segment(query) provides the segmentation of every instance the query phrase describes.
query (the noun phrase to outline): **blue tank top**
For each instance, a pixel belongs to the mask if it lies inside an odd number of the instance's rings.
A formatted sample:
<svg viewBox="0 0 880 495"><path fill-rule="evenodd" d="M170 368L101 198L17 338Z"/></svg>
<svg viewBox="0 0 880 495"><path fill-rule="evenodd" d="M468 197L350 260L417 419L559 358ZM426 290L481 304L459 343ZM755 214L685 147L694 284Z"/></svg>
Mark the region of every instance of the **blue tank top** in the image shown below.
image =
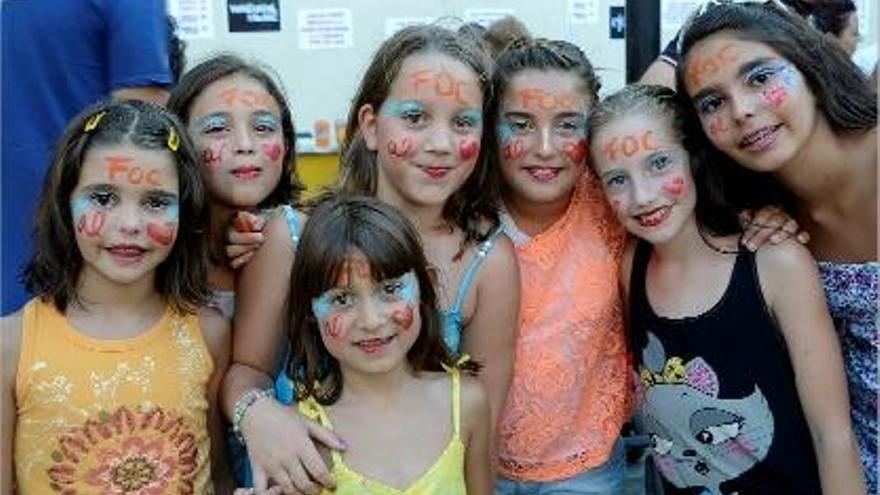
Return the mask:
<svg viewBox="0 0 880 495"><path fill-rule="evenodd" d="M444 342L449 350L455 354L460 353L460 347L462 324L461 310L468 292L476 273L488 255L502 230L500 225L488 234L487 238L480 245L472 257L462 278L452 305L449 309L440 311L443 319L443 334Z"/></svg>

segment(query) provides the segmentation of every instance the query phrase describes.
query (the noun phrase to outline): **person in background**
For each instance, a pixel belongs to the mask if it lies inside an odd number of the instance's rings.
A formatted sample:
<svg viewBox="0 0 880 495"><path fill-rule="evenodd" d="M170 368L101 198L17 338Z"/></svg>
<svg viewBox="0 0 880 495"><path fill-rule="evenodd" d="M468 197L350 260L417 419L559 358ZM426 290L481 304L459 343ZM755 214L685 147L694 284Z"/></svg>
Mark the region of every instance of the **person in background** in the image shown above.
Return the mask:
<svg viewBox="0 0 880 495"><path fill-rule="evenodd" d="M47 168L51 149L67 122L85 107L110 96L122 99L140 99L163 103L167 98L166 86L173 81L169 65L168 28L164 0L98 0L91 2L76 0L10 0L2 2L2 169L0 195L2 199L2 267L1 313L5 315L17 310L29 297L21 281L21 271L31 250L31 221L42 178Z"/></svg>

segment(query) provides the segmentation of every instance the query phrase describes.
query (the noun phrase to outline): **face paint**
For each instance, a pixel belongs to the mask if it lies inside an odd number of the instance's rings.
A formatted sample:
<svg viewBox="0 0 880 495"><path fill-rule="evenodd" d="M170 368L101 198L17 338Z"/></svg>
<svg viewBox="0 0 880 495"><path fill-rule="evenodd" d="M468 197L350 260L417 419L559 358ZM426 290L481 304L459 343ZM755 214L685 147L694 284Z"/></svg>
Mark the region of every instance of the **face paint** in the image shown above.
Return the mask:
<svg viewBox="0 0 880 495"><path fill-rule="evenodd" d="M583 164L587 153L587 145L585 139L581 139L574 141L567 141L562 144L563 151L573 164Z"/></svg>
<svg viewBox="0 0 880 495"><path fill-rule="evenodd" d="M388 97L381 107L380 112L383 115L394 117L402 117L407 115L424 113L425 109L424 107L420 102L413 100L401 100Z"/></svg>
<svg viewBox="0 0 880 495"><path fill-rule="evenodd" d="M398 160L404 159L412 150L412 142L410 138L404 137L400 142L390 141L388 142L387 147L388 153L394 158Z"/></svg>
<svg viewBox="0 0 880 495"><path fill-rule="evenodd" d="M157 222L151 222L147 224L146 232L148 236L157 243L164 246L170 245L174 241L176 230L176 223L168 222L161 224Z"/></svg>
<svg viewBox="0 0 880 495"><path fill-rule="evenodd" d="M398 326L404 331L410 330L414 317L413 309L408 303L403 309L392 312L391 317L392 322Z"/></svg>
<svg viewBox="0 0 880 495"><path fill-rule="evenodd" d="M104 227L106 219L105 213L102 211L89 210L83 215L79 219L76 226L77 231L91 237L100 236Z"/></svg>
<svg viewBox="0 0 880 495"><path fill-rule="evenodd" d="M524 146L523 142L519 139L514 139L505 144L502 150L503 157L507 160L514 160L519 158L523 155L524 151Z"/></svg>
<svg viewBox="0 0 880 495"><path fill-rule="evenodd" d="M261 148L266 157L273 163L277 162L281 158L282 152L282 146L277 143L273 144L262 144Z"/></svg>
<svg viewBox="0 0 880 495"><path fill-rule="evenodd" d="M459 145L459 155L462 160L469 160L472 158L476 157L479 151L479 144L476 140L468 139L463 139Z"/></svg>
<svg viewBox="0 0 880 495"><path fill-rule="evenodd" d="M205 148L202 152L202 162L206 167L211 168L217 165L222 161L223 157L223 153L227 145L224 143L220 145L215 147L209 147Z"/></svg>
<svg viewBox="0 0 880 495"><path fill-rule="evenodd" d="M622 153L624 157L630 157L640 151L649 151L657 149L652 138L653 131L646 131L639 135L616 136L605 142L603 149L603 154L610 160L617 160L618 153Z"/></svg>
<svg viewBox="0 0 880 495"><path fill-rule="evenodd" d="M687 85L693 88L697 88L700 84L703 78L715 74L724 66L735 62L739 58L739 54L734 50L735 47L731 44L725 44L716 52L705 57L697 58L687 65L686 77Z"/></svg>
<svg viewBox="0 0 880 495"><path fill-rule="evenodd" d="M108 156L106 159L109 181L114 183L117 179L117 175L122 174L127 181L134 186L143 183L154 186L160 186L159 178L160 172L157 168L146 168L139 166L130 166L131 158L122 156Z"/></svg>
<svg viewBox="0 0 880 495"><path fill-rule="evenodd" d="M456 80L452 75L445 71L435 71L427 69L414 71L411 75L410 78L414 91L418 94L420 86L425 86L433 90L436 95L449 99L460 104L468 104L462 95L468 84L466 81Z"/></svg>
<svg viewBox="0 0 880 495"><path fill-rule="evenodd" d="M686 186L685 178L680 175L676 175L670 177L665 180L662 185L662 189L670 194L675 197L681 196L684 193Z"/></svg>
<svg viewBox="0 0 880 495"><path fill-rule="evenodd" d="M468 122L471 126L482 126L482 114L480 110L472 108L467 109L463 110L456 115L456 119L464 120Z"/></svg>
<svg viewBox="0 0 880 495"><path fill-rule="evenodd" d="M230 125L228 117L223 115L209 115L199 119L196 123L196 127L201 130L202 133L209 133L213 131L224 129Z"/></svg>
<svg viewBox="0 0 880 495"><path fill-rule="evenodd" d="M721 115L715 115L709 120L707 133L711 136L715 137L728 132L729 128Z"/></svg>
<svg viewBox="0 0 880 495"><path fill-rule="evenodd" d="M344 330L342 323L343 314L334 314L327 319L323 324L323 330L328 337L335 340L341 340L345 337Z"/></svg>
<svg viewBox="0 0 880 495"><path fill-rule="evenodd" d="M553 93L537 88L524 88L516 92L516 97L524 108L538 108L545 111L550 111L559 108L569 108L573 106L579 95L573 93L557 94Z"/></svg>
<svg viewBox="0 0 880 495"><path fill-rule="evenodd" d="M496 132L501 143L504 144L510 141L513 137L515 133L513 127L511 123L508 119L502 117L501 121L497 124L496 128Z"/></svg>

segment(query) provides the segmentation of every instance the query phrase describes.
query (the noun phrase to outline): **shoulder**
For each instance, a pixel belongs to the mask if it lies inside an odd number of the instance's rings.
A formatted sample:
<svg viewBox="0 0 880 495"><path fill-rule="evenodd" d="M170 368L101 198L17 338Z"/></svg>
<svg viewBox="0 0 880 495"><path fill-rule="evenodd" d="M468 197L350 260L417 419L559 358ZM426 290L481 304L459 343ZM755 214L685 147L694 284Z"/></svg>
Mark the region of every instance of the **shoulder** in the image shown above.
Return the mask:
<svg viewBox="0 0 880 495"><path fill-rule="evenodd" d="M2 332L2 353L3 363L1 368L4 388L11 389L14 385L16 377L21 348L23 327L23 310L19 310L13 314L0 318L0 332Z"/></svg>
<svg viewBox="0 0 880 495"><path fill-rule="evenodd" d="M292 236L299 236L307 219L305 214L288 205L284 205L275 209L272 214L268 217L263 232L266 238L266 242L282 242L289 245ZM292 223L289 218L289 214L292 218ZM291 230L295 228L295 233Z"/></svg>
<svg viewBox="0 0 880 495"><path fill-rule="evenodd" d="M488 422L490 413L488 396L483 385L479 380L472 376L462 373L460 383L460 401L461 419L463 423L463 427L462 431L466 433L480 427Z"/></svg>
<svg viewBox="0 0 880 495"><path fill-rule="evenodd" d="M513 243L507 235L503 233L498 233L492 240L493 244L486 255L485 266L485 272L490 273L501 274L508 273L512 270L518 270L518 264L517 257Z"/></svg>
<svg viewBox="0 0 880 495"><path fill-rule="evenodd" d="M795 289L804 289L819 278L818 271L814 258L806 247L791 238L776 245L766 244L755 253L755 263L760 285L767 303L771 306L778 294Z"/></svg>
<svg viewBox="0 0 880 495"><path fill-rule="evenodd" d="M229 351L231 343L231 325L229 319L225 318L218 310L212 308L204 307L198 310L198 320L205 343L214 358L223 357L227 355Z"/></svg>

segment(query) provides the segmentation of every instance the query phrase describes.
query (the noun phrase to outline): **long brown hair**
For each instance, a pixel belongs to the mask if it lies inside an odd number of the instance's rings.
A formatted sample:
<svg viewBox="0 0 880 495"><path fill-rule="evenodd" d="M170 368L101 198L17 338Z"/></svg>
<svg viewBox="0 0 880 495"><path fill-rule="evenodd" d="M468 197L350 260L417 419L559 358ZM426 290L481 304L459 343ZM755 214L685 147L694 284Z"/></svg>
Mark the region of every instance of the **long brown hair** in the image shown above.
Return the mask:
<svg viewBox="0 0 880 495"><path fill-rule="evenodd" d="M260 83L276 101L281 112L282 135L285 146L282 173L278 183L271 193L257 207L268 208L291 202L297 203L305 187L298 176L296 165L295 140L295 131L288 101L281 86L271 74L271 68L247 62L237 56L229 54L221 54L204 61L186 72L172 91L167 105L168 109L177 114L185 124L189 124L192 103L205 89L209 85L223 78L239 74L246 76Z"/></svg>
<svg viewBox="0 0 880 495"><path fill-rule="evenodd" d="M447 351L442 339L442 320L438 309L436 296L418 235L408 220L395 208L372 197L333 194L319 198L302 232L291 276L290 292L287 320L292 351L289 373L297 384L298 392L311 397L326 405L335 403L342 393L343 379L339 364L323 346L318 322L312 312L312 300L334 287L352 250L360 251L368 261L374 281L398 277L410 271L414 272L418 281L420 298L419 309L422 324L418 338L406 355L413 371L440 371L445 366L454 366L454 357ZM475 363L465 363L464 369L477 370Z"/></svg>
<svg viewBox="0 0 880 495"><path fill-rule="evenodd" d="M412 55L422 53L438 53L447 55L471 68L477 76L483 96L483 108L484 112L490 95L491 61L475 40L440 26L427 25L405 27L383 43L375 54L362 79L349 112L345 137L341 151L339 189L345 193L372 196L376 194L378 177L377 152L368 149L359 127L359 110L366 104L378 110L385 101L405 59ZM497 224L500 199L496 183L490 176L491 172L487 158L486 133L484 128L481 150L474 171L461 187L448 198L443 208L442 216L449 224L456 225L464 231L466 241L483 241L489 232L481 232L481 224L487 219Z"/></svg>
<svg viewBox="0 0 880 495"><path fill-rule="evenodd" d="M52 301L57 309L63 312L71 302L80 304L75 287L84 261L76 244L70 201L71 194L78 184L85 154L94 146L130 145L144 149L165 151L172 154L179 180L179 231L173 247L167 258L157 268L155 282L157 291L166 297L181 312L192 312L209 298L207 275L207 245L204 233L208 223L207 194L194 148L183 126L172 113L157 105L134 100L101 102L85 110L70 122L56 146L37 207L34 232L35 253L25 272L26 287L37 296ZM176 150L169 149L169 138L180 140Z"/></svg>

